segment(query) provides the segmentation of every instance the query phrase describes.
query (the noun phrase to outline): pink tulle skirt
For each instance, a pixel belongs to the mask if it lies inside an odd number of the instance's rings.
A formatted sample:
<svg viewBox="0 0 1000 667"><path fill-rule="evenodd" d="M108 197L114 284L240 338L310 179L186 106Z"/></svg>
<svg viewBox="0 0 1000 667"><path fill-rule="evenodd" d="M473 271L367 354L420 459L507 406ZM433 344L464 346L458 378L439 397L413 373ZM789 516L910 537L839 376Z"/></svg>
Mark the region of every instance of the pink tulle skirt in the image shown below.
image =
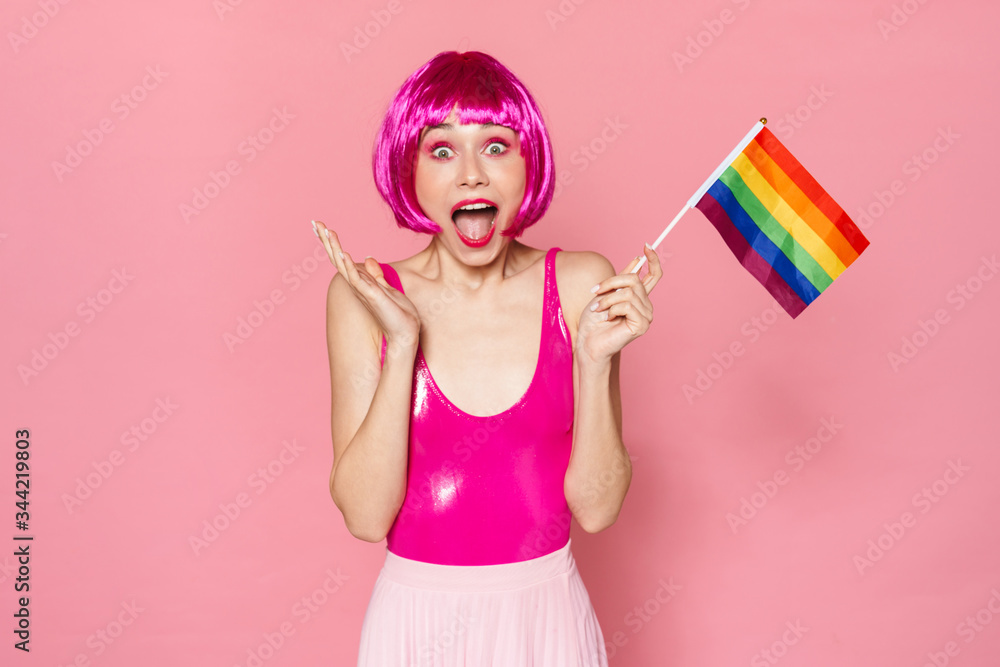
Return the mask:
<svg viewBox="0 0 1000 667"><path fill-rule="evenodd" d="M387 550L386 561L375 584L362 627L358 667L607 667L607 658L601 629L567 543L559 550L529 561L487 566L459 566L432 564L403 558Z"/></svg>

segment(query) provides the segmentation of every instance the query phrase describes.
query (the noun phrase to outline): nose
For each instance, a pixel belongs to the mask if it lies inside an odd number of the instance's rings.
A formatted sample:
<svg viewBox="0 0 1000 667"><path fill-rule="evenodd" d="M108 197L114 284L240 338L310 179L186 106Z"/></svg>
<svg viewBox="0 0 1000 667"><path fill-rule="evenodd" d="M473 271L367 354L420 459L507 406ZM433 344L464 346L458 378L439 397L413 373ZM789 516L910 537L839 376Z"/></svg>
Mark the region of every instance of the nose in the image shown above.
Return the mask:
<svg viewBox="0 0 1000 667"><path fill-rule="evenodd" d="M488 176L480 157L476 152L471 153L467 153L462 157L458 174L458 184L470 187L475 187L489 184Z"/></svg>

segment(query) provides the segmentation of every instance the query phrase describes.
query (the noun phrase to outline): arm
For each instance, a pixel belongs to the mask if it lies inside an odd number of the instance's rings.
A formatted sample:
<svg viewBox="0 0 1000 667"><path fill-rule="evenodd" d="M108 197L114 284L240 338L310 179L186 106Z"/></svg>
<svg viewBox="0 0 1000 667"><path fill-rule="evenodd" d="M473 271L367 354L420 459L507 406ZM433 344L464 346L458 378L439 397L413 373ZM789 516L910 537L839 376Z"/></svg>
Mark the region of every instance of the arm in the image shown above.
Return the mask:
<svg viewBox="0 0 1000 667"><path fill-rule="evenodd" d="M385 538L405 498L413 366L419 337L420 323L418 311L405 295L388 284L378 262L369 256L362 265L356 265L348 253L342 251L338 235L319 221L313 221L313 228L337 270L328 290L327 334L331 379L331 426L334 456L329 485L331 496L343 515L348 531L360 539L377 543ZM381 334L384 330L387 344L385 365L380 368Z"/></svg>
<svg viewBox="0 0 1000 667"><path fill-rule="evenodd" d="M609 363L600 366L584 364L574 361L575 410L573 448L564 488L568 503L577 521L587 532L594 533L604 530L616 521L631 481L631 461L622 439L622 412L618 378L620 354L616 354Z"/></svg>
<svg viewBox="0 0 1000 667"><path fill-rule="evenodd" d="M616 521L631 481L631 460L622 440L622 414L619 375L621 348L647 330L652 318L652 309L647 290L651 290L661 274L658 259L652 250L646 250L651 271L642 282L628 271L637 263L638 257L617 277L609 260L596 253L580 253L573 282L592 297L581 310L574 350L574 424L573 447L564 487L568 504L578 523L588 532L594 533L606 529ZM595 296L588 291L595 284L602 285Z"/></svg>
<svg viewBox="0 0 1000 667"><path fill-rule="evenodd" d="M331 422L334 456L330 480L331 496L343 515L348 530L357 538L374 543L384 539L405 498L409 424L413 367L417 342L404 343L388 339L385 367L379 368L381 346L380 331L372 316L360 302L343 276L339 273L333 277L328 292L327 333L331 380Z"/></svg>

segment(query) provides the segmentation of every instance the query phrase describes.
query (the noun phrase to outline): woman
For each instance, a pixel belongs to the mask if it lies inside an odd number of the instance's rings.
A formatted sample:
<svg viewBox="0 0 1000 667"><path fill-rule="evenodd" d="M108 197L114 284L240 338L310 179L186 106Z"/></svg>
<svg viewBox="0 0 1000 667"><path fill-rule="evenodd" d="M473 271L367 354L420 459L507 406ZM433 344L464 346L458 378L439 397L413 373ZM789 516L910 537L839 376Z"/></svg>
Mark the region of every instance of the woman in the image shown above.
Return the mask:
<svg viewBox="0 0 1000 667"><path fill-rule="evenodd" d="M646 245L649 273L643 280L630 272L638 257L619 275L599 253L535 249L516 239L548 209L554 187L552 151L540 112L528 91L506 67L486 54L446 52L435 57L404 82L390 106L376 142L373 163L376 184L400 225L432 236L426 248L410 258L384 265L369 256L358 266L342 248L336 233L319 222L313 225L337 269L328 293L328 336L332 389L333 466L330 492L353 536L375 543L387 538L387 554L364 619L358 665L607 665L600 627L570 552L570 517L592 534L615 522L631 478L630 460L622 442L618 376L620 349L649 329L653 310L648 295L662 274L656 254Z"/></svg>

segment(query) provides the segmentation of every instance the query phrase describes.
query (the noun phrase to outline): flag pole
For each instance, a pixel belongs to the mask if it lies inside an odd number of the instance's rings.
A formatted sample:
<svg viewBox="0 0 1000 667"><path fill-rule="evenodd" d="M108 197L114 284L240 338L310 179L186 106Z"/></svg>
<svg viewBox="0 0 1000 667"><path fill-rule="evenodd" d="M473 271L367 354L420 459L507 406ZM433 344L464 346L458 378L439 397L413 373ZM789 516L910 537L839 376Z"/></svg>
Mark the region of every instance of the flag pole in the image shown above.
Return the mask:
<svg viewBox="0 0 1000 667"><path fill-rule="evenodd" d="M685 213L689 209L694 208L703 195L753 139L757 135L767 122L766 118L762 117L696 191L681 210L667 226L652 245L654 252L660 243ZM637 273L646 261L644 254L637 265L632 269L631 273Z"/></svg>

